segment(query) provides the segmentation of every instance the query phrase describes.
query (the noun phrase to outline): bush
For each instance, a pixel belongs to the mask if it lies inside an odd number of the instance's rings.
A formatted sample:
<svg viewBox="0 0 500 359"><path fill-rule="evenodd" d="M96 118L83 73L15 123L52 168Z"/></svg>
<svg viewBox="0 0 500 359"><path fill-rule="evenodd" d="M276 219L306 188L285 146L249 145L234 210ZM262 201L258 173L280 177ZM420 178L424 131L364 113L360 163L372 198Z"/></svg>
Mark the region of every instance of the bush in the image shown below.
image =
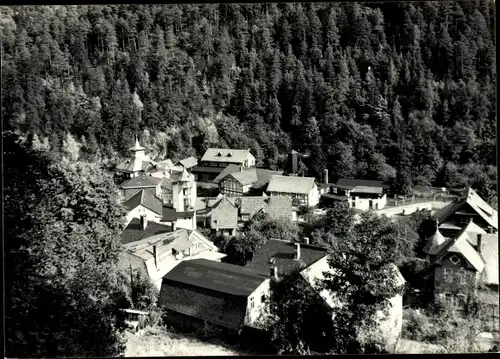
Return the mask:
<svg viewBox="0 0 500 359"><path fill-rule="evenodd" d="M409 339L418 341L422 341L427 338L432 331L433 327L430 319L425 315L420 313L419 311L410 309L408 312L408 316L406 320L403 325L402 334L403 337Z"/></svg>

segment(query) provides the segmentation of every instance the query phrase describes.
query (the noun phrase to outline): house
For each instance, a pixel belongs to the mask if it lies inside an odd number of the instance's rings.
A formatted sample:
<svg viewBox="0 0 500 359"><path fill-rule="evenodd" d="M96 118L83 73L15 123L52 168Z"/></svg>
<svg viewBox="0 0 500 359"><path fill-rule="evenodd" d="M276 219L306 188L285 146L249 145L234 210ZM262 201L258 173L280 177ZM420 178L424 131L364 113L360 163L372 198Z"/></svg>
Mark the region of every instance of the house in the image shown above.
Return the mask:
<svg viewBox="0 0 500 359"><path fill-rule="evenodd" d="M163 214L162 209L163 204L161 199L157 197L150 192L145 189L140 189L138 192L131 196L126 200L124 204L127 210L126 219L126 225L128 225L133 218L140 217L141 215L145 215L147 220L150 221L160 222Z"/></svg>
<svg viewBox="0 0 500 359"><path fill-rule="evenodd" d="M316 206L319 202L319 191L315 179L312 177L305 177L287 176L273 175L270 180L266 192L271 196L286 196L291 198L294 206L310 206L308 207Z"/></svg>
<svg viewBox="0 0 500 359"><path fill-rule="evenodd" d="M195 210L181 211L183 212L178 211L174 208L172 204L164 204L162 210L162 219L159 221L170 226L175 229L178 228L182 228L186 229L193 230L197 228L197 215Z"/></svg>
<svg viewBox="0 0 500 359"><path fill-rule="evenodd" d="M144 190L154 196L158 197L162 197L162 190L161 186L162 182L162 179L148 175L143 172L140 176L136 176L125 182L120 186L122 193L126 200L140 191Z"/></svg>
<svg viewBox="0 0 500 359"><path fill-rule="evenodd" d="M198 224L203 227L217 230L217 223L219 223L219 232L225 233L229 235L234 235L237 229L252 218L255 214L265 212L272 218L286 218L296 222L297 214L290 198L285 197L252 196L237 198L220 195L217 197L198 198L195 207L197 216ZM228 219L224 224L227 228L220 229L224 218ZM213 212L215 221L211 220ZM226 201L229 203L220 203ZM216 221L219 217L219 222Z"/></svg>
<svg viewBox="0 0 500 359"><path fill-rule="evenodd" d="M231 164L244 167L251 167L255 166L255 157L250 152L250 150L234 149L230 149L209 148L206 151L201 160L199 165L195 166L192 170L195 175L197 175L197 180L203 182L210 182L228 166Z"/></svg>
<svg viewBox="0 0 500 359"><path fill-rule="evenodd" d="M236 231L238 227L238 210L236 204L225 196L213 206L210 215L210 228L216 231L216 233L220 233L226 235L235 235Z"/></svg>
<svg viewBox="0 0 500 359"><path fill-rule="evenodd" d="M322 202L331 204L337 202L343 202L348 203L350 207L365 211L366 210L374 209L376 210L384 208L386 206L387 200L385 190L389 187L380 181L365 180L357 179L339 179L336 184L327 184L328 190L321 195Z"/></svg>
<svg viewBox="0 0 500 359"><path fill-rule="evenodd" d="M206 322L218 327L224 328L237 333L246 326L254 327L265 305L265 300L269 295L269 278L257 274L243 267L204 259L196 259L182 262L167 274L163 278L158 304L167 310L166 321L171 325L182 327L201 327Z"/></svg>
<svg viewBox="0 0 500 359"><path fill-rule="evenodd" d="M164 224L149 220L147 218L144 214L140 216L132 219L127 225L122 233L121 238L121 243L126 244L131 242L135 242L140 240L146 238L159 234L164 233L169 233L175 230L173 226Z"/></svg>
<svg viewBox="0 0 500 359"><path fill-rule="evenodd" d="M337 308L343 305L336 300L334 295L327 290L322 288L320 284L325 277L324 272L334 273L328 263L328 253L327 249L309 244L307 237L304 243L295 243L287 241L272 239L269 240L257 250L247 267L253 271L262 275L267 275L278 278L288 274L295 270L299 270L302 277L324 301L327 306L331 308ZM376 332L381 334L385 340L385 346L392 348L395 346L398 338L402 330L402 295L397 295L390 299L390 303L387 316L381 310L378 314L379 318L379 324ZM399 285L403 285L405 281L395 266L391 266L391 270L397 278Z"/></svg>
<svg viewBox="0 0 500 359"><path fill-rule="evenodd" d="M272 219L285 218L291 221L297 220L296 212L292 205L292 200L288 197L282 197L274 196L276 197L260 196L254 196L250 197L243 197L239 198L235 201L238 208L238 216L240 222L246 222L256 214L259 213L267 213Z"/></svg>
<svg viewBox="0 0 500 359"><path fill-rule="evenodd" d="M497 233L498 229L498 213L489 205L471 188L467 188L464 196L460 199L447 205L435 213L433 217L440 223L440 229L442 233L451 237L455 237L462 228L473 219L475 223L489 233Z"/></svg>
<svg viewBox="0 0 500 359"><path fill-rule="evenodd" d="M230 164L214 179L214 183L219 185L219 189L220 193L229 196L243 196L248 194L253 195L262 195L264 192L270 180L273 175L282 175L284 171L274 171L265 169L250 167L244 167Z"/></svg>
<svg viewBox="0 0 500 359"><path fill-rule="evenodd" d="M463 309L469 299L476 297L478 301L486 305L491 311L492 324L498 326L499 297L498 292L498 234L485 233L484 230L471 221L454 238L444 237L438 227L435 234L429 238L424 250L427 255L429 264L424 276L429 290L435 299L442 299L458 309Z"/></svg>
<svg viewBox="0 0 500 359"><path fill-rule="evenodd" d="M219 253L217 247L200 233L196 230L178 229L174 231L166 232L150 235L145 235L138 239L124 243L125 250L122 254L120 260L120 267L131 272L139 271L148 276L157 287L160 288L162 277L173 269L180 263L185 260L202 258L208 261L219 261L227 255Z"/></svg>
<svg viewBox="0 0 500 359"><path fill-rule="evenodd" d="M147 173L155 169L156 163L151 160L149 156L145 154L146 148L142 147L136 137L135 145L128 150L133 154L130 158L126 159L117 165L115 169L115 176L123 180L135 177L142 173Z"/></svg>

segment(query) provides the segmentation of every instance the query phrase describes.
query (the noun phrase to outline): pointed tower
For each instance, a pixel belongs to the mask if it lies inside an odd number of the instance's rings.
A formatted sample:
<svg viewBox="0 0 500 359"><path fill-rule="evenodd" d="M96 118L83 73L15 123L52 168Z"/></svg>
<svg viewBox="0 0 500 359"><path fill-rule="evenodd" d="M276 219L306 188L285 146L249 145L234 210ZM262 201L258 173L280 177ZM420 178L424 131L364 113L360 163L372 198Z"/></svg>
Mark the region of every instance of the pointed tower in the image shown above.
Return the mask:
<svg viewBox="0 0 500 359"><path fill-rule="evenodd" d="M131 151L133 155L133 158L139 160L145 159L145 152L146 148L145 148L140 145L138 139L136 134L136 136L135 144L133 147L129 148L129 151Z"/></svg>
<svg viewBox="0 0 500 359"><path fill-rule="evenodd" d="M436 219L436 230L434 234L426 240L428 241L422 251L426 254L428 260L431 260L433 256L437 255L439 251L442 247L442 244L446 242L447 240L441 233L439 230L439 223Z"/></svg>

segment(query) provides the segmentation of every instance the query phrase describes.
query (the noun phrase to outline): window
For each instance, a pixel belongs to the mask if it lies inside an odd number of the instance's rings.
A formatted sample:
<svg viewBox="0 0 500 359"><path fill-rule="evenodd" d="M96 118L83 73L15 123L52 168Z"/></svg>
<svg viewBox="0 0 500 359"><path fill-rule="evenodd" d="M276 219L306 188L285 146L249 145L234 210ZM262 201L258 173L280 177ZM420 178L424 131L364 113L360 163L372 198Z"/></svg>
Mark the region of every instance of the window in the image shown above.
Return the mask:
<svg viewBox="0 0 500 359"><path fill-rule="evenodd" d="M266 300L266 297L267 296L263 295L261 297L261 301L263 304Z"/></svg>
<svg viewBox="0 0 500 359"><path fill-rule="evenodd" d="M452 282L453 278L453 273L452 269L448 268L444 268L443 272L444 280L444 281L449 283Z"/></svg>
<svg viewBox="0 0 500 359"><path fill-rule="evenodd" d="M460 262L460 258L456 255L452 255L450 258L450 260L453 264L458 265Z"/></svg>
<svg viewBox="0 0 500 359"><path fill-rule="evenodd" d="M467 283L467 272L463 270L459 272L459 281L461 285L466 285Z"/></svg>
<svg viewBox="0 0 500 359"><path fill-rule="evenodd" d="M254 299L252 296L250 299L250 309L253 309L254 307Z"/></svg>
<svg viewBox="0 0 500 359"><path fill-rule="evenodd" d="M455 297L450 293L444 293L444 299L447 304L451 306L455 306Z"/></svg>

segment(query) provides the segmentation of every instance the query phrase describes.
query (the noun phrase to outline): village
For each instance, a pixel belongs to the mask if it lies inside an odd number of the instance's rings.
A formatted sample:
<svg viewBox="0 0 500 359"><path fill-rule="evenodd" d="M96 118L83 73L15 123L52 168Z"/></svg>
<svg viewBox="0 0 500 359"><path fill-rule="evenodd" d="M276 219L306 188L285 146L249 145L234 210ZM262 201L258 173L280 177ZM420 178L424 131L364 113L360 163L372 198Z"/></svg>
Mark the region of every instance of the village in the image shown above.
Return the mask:
<svg viewBox="0 0 500 359"><path fill-rule="evenodd" d="M169 159L154 162L136 137L129 157L114 168L115 179L121 190L127 212L122 242L125 249L120 264L133 274L139 272L150 278L159 291L158 307L167 311L164 320L167 325L184 330L194 330L208 324L245 337L257 338L262 328L258 321L266 310L271 281L279 281L282 276L298 270L302 279L329 305L334 306L331 294L319 287L317 283L329 270L327 249L311 243L307 236L296 242L286 238L269 238L245 266L225 263L226 254L221 252L211 239L218 235L232 237L253 217L260 213L302 225L306 222L304 211L321 216L337 202L360 212L370 211L396 220L422 210L428 210L436 226L420 253L426 267L422 283L437 301L443 301L460 311L465 308L471 286L479 299L487 308L492 331L486 334L486 350L491 349L498 336L499 318L498 285L498 213L478 196L473 188L457 191L430 189L427 195L408 197L389 196L389 186L381 181L341 178L332 184L326 168L321 179L297 175L299 160L308 158L295 151L289 154L286 169L256 167L256 160L249 150L209 148L200 160L190 157L175 162ZM404 293L392 297L388 311L381 315L378 330L384 338L385 350L390 353L443 352L441 348L402 337L404 309L419 303L418 294L422 289L411 288L395 265L394 275L398 283L406 287ZM139 330L146 312L125 308L135 330Z"/></svg>

